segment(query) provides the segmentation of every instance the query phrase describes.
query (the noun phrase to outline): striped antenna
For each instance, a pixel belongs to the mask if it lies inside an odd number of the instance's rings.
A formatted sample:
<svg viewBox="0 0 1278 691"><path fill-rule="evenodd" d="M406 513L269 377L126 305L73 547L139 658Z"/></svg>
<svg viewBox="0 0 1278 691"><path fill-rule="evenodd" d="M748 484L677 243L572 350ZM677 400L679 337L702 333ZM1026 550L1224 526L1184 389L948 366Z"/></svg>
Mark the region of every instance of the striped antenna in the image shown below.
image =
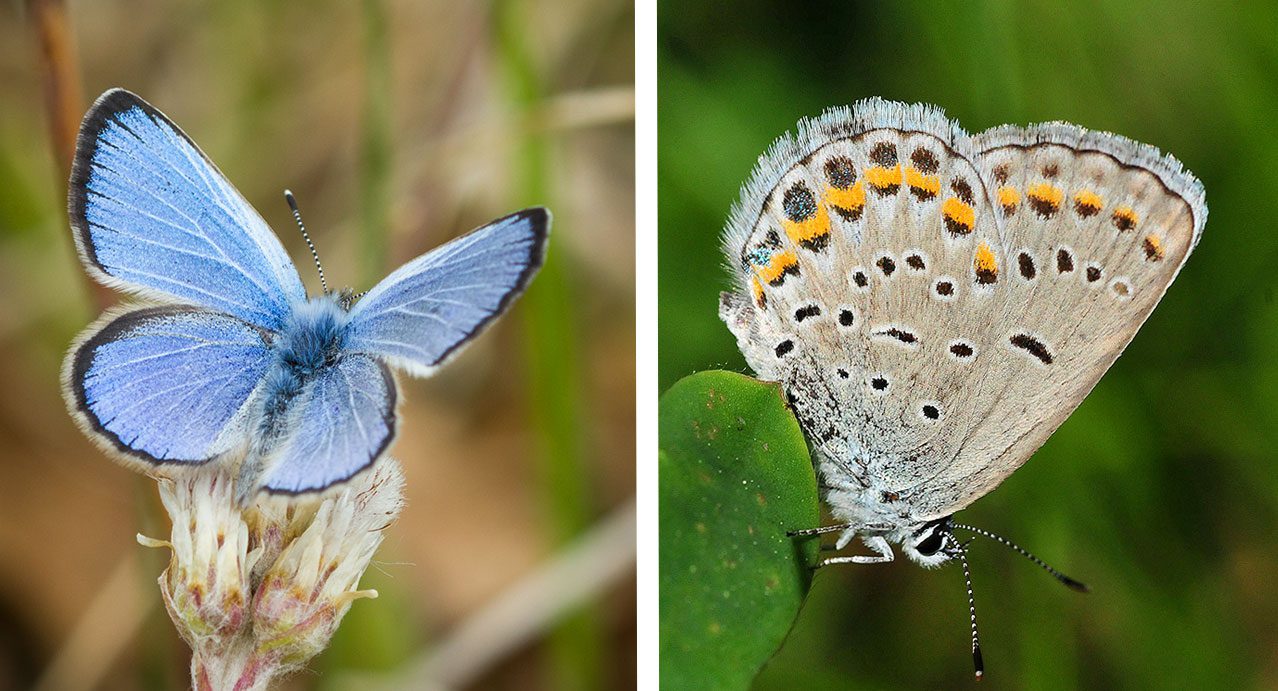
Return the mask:
<svg viewBox="0 0 1278 691"><path fill-rule="evenodd" d="M324 294L328 295L330 292L326 282L322 266L319 259L316 249L307 232L302 221L297 203L291 191L285 189L284 195L304 239L311 253L318 272Z"/></svg>
<svg viewBox="0 0 1278 691"><path fill-rule="evenodd" d="M1001 536L979 528L963 524L953 523L951 527L968 531L1000 543L1020 554L1046 571L1060 582L1070 588L1079 592L1089 592L1089 588L1084 584L1060 572L1020 546Z"/></svg>
<svg viewBox="0 0 1278 691"><path fill-rule="evenodd" d="M974 594L967 557L966 543L959 548L958 554L963 569L968 599L970 620L972 652L976 681L982 681L984 674L984 667L979 640Z"/></svg>

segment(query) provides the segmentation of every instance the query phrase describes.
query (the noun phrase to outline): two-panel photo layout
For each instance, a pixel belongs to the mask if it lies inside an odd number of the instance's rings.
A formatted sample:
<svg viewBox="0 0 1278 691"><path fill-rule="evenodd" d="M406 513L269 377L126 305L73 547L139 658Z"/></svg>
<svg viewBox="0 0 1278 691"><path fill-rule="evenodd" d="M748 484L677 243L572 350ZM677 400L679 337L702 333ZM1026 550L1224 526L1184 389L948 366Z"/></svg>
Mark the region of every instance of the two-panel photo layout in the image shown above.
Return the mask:
<svg viewBox="0 0 1278 691"><path fill-rule="evenodd" d="M302 3L22 0L0 9L0 691L540 690L1043 689L1278 689L1278 191L1278 7L1106 0L1080 5L1015 0L960 3L363 0Z"/></svg>

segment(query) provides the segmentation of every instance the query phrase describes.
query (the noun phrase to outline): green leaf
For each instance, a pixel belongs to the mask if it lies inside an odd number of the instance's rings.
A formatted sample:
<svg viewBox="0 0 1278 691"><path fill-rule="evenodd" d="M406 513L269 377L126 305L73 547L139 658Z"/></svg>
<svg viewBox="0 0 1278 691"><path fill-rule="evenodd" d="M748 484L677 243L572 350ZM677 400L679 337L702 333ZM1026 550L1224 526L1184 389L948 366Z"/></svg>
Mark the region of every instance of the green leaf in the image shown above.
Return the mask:
<svg viewBox="0 0 1278 691"><path fill-rule="evenodd" d="M712 371L692 375L674 384L661 399L659 410L660 625L661 685L663 689L744 689L780 646L795 619L809 587L818 545L816 540L792 540L785 531L818 526L819 512L814 474L802 431L786 406L778 387L730 372Z"/></svg>

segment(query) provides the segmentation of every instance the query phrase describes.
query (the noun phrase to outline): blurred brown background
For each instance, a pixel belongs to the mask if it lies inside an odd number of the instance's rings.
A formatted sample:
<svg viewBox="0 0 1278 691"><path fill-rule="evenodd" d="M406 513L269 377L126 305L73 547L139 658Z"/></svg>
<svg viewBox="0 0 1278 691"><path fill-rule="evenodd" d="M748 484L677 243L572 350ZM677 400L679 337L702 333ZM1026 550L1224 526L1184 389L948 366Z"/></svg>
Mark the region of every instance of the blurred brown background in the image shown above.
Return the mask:
<svg viewBox="0 0 1278 691"><path fill-rule="evenodd" d="M397 265L471 228L523 206L545 204L555 215L548 265L512 312L441 373L429 380L402 379L401 435L392 450L406 470L408 506L362 583L381 591L381 600L356 602L332 646L287 688L351 688L359 678L408 685L423 659L474 613L600 524L622 525L634 488L634 281L633 6L625 0L570 0L563 2L235 2L72 2L61 25L56 2L8 2L0 6L0 433L0 688L29 688L44 676L45 688L159 689L185 686L187 651L163 613L155 583L167 555L138 546L133 535L168 536L153 483L110 463L72 424L57 387L64 349L112 295L93 291L74 256L65 216L65 175L49 124L59 113L75 125L95 95L112 86L128 87L164 111L196 140L280 235L313 293L319 282L280 192L293 189L332 284L365 290ZM634 688L634 581L624 542L597 556L619 562L622 574L583 594L587 604L534 631L462 684L479 688ZM70 97L51 111L45 94L50 85Z"/></svg>

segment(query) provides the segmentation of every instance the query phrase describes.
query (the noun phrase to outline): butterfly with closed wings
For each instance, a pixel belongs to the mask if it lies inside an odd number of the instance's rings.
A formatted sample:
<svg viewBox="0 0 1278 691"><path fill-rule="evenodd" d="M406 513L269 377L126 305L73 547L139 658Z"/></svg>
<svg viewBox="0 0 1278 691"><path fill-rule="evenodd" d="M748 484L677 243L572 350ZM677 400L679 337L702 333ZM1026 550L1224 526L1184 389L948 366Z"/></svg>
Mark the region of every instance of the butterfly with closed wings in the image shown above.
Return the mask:
<svg viewBox="0 0 1278 691"><path fill-rule="evenodd" d="M385 453L395 434L397 392L391 366L418 376L429 376L501 314L527 285L543 262L550 223L548 211L534 207L497 220L405 264L360 297L346 291L309 296L277 236L191 139L159 111L129 91L115 89L104 93L89 110L81 125L69 188L69 212L76 248L88 274L104 284L152 303L113 309L80 335L63 364L64 393L73 416L93 439L131 467L156 475L210 463L239 463L237 495L243 505L262 492L287 495L321 492L373 466Z"/></svg>
<svg viewBox="0 0 1278 691"><path fill-rule="evenodd" d="M836 549L859 537L874 554L828 558L823 564L891 562L894 542L915 562L930 568L958 558L967 579L973 656L979 678L983 672L966 550L955 529L996 539L1029 557L1071 588L1086 589L1003 538L953 521L951 516L991 490L1025 462L1085 397L1134 336L1177 275L1200 237L1207 213L1202 184L1172 157L1125 138L1064 123L1000 127L971 136L934 106L871 99L800 122L797 135L783 137L761 158L731 215L723 243L737 289L721 297L720 312L749 364L762 379L780 382L812 448L822 493L838 525L794 531L797 536L839 532Z"/></svg>

